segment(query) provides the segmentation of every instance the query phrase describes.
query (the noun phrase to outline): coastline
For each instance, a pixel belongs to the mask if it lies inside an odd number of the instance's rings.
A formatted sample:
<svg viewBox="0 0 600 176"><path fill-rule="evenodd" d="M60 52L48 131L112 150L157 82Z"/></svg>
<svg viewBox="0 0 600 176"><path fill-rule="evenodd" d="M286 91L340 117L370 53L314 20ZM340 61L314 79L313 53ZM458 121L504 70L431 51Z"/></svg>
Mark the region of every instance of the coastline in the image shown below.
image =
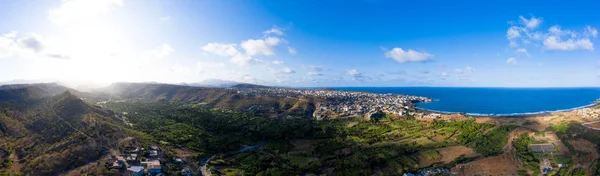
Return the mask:
<svg viewBox="0 0 600 176"><path fill-rule="evenodd" d="M582 106L566 109L557 110L551 111L529 112L522 113L500 114L483 114L477 113L459 112L455 112L441 111L428 109L424 108L416 107L416 103L414 109L416 110L425 112L430 113L435 113L447 115L458 114L468 117L472 117L476 118L481 117L500 118L505 117L511 118L528 117L537 117L551 115L552 113L563 112L569 112L577 110L582 109L593 107L599 105L600 105L600 100L596 100L590 104Z"/></svg>

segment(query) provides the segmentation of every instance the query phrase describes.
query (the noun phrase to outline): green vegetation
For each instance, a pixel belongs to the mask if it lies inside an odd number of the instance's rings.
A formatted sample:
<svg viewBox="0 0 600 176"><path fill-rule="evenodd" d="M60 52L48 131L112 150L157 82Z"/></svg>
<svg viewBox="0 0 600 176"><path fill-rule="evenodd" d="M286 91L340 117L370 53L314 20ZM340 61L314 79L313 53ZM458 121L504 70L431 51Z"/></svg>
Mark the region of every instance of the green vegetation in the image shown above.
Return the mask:
<svg viewBox="0 0 600 176"><path fill-rule="evenodd" d="M508 134L517 127L515 126L501 126L494 129L484 134L479 135L471 141L467 143L467 146L474 148L476 152L486 155L496 155L501 153L503 148L506 143L508 139Z"/></svg>
<svg viewBox="0 0 600 176"><path fill-rule="evenodd" d="M367 175L379 169L388 174L398 174L419 169L417 163L419 155L435 160L442 157L433 149L464 144L486 155L497 154L507 142L508 134L514 127L504 126L489 130L495 125L477 123L473 120L450 122L442 121L424 122L408 117L391 117L385 114L376 115L371 121L353 120L338 120L316 121L305 119L290 119L274 120L245 113L174 102L153 103L133 102L109 102L104 106L120 114L127 112L125 116L128 122L133 124L133 128L151 135L158 141L166 141L168 145L193 149L207 155L222 152L235 151L243 146L267 142L260 151L250 151L238 154L225 154L214 157L208 164L214 168L214 173L229 175L243 173L249 175L264 175L279 174L283 175L324 174L331 172L342 175Z"/></svg>
<svg viewBox="0 0 600 176"><path fill-rule="evenodd" d="M539 161L529 147L529 145L533 143L534 139L530 137L526 134L522 134L519 138L514 139L513 144L514 148L516 149L517 155L518 157L522 159L525 165L525 168L519 170L519 174L522 175L527 173L527 170L531 171L536 175L540 175L541 173L539 167L540 169L540 163Z"/></svg>
<svg viewBox="0 0 600 176"><path fill-rule="evenodd" d="M0 168L7 168L12 166L12 160L9 158L5 158L0 164Z"/></svg>
<svg viewBox="0 0 600 176"><path fill-rule="evenodd" d="M437 160L441 158L441 155L435 150L424 150L426 151L422 151L418 154L423 158L429 160Z"/></svg>

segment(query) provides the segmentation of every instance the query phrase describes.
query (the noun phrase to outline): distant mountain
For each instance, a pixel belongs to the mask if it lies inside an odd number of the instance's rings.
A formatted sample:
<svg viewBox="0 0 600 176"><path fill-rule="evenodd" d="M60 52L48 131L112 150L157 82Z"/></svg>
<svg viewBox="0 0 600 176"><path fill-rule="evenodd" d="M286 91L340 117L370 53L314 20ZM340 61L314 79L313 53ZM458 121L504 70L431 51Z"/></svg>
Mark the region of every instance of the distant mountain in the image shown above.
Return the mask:
<svg viewBox="0 0 600 176"><path fill-rule="evenodd" d="M24 103L29 102L29 100L35 101L41 98L53 96L60 94L67 91L81 98L92 99L109 99L108 95L99 93L93 93L83 92L63 86L57 83L39 83L35 84L22 84L4 85L0 86L0 101Z"/></svg>
<svg viewBox="0 0 600 176"><path fill-rule="evenodd" d="M241 84L237 84L231 87L234 88L269 88L269 86L258 85L254 84L242 83Z"/></svg>
<svg viewBox="0 0 600 176"><path fill-rule="evenodd" d="M31 99L35 99L47 97L56 95L66 91L70 91L79 94L76 90L70 89L59 85L55 83L41 83L39 84L20 84L6 85L0 86L0 101L22 102Z"/></svg>
<svg viewBox="0 0 600 176"><path fill-rule="evenodd" d="M202 103L213 107L254 113L259 115L270 116L285 116L290 115L298 117L311 117L315 107L314 100L305 97L301 98L297 97L287 97L279 95L269 94L241 94L234 90L224 88L206 87L196 87L166 84L130 83L116 83L99 90L117 97L142 101L155 102L163 102L174 101L192 103ZM240 84L233 86L236 88L264 88L267 86L263 86L248 84Z"/></svg>
<svg viewBox="0 0 600 176"><path fill-rule="evenodd" d="M190 83L184 84L188 86L201 87L225 87L223 88L231 87L242 83L238 82L232 81L227 80L213 79L209 79L196 83Z"/></svg>
<svg viewBox="0 0 600 176"><path fill-rule="evenodd" d="M54 83L58 82L57 80L49 79L42 79L32 80L19 79L15 80L5 81L0 82L0 85L5 85L22 84L31 84L48 83Z"/></svg>

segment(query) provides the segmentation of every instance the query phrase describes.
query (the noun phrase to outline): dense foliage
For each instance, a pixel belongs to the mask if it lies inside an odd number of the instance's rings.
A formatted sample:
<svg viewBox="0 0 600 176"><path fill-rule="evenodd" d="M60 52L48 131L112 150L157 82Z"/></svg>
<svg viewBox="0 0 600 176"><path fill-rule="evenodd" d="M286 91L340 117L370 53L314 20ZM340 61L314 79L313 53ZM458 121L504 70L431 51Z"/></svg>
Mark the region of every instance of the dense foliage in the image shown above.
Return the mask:
<svg viewBox="0 0 600 176"><path fill-rule="evenodd" d="M519 138L515 138L513 141L513 146L515 149L519 158L521 158L524 163L525 167L525 169L523 169L519 170L519 174L522 175L526 175L527 171L528 170L534 173L534 175L539 175L540 173L540 165L539 161L529 147L529 145L533 143L534 141L532 137L530 137L526 134L522 134Z"/></svg>
<svg viewBox="0 0 600 176"><path fill-rule="evenodd" d="M169 102L157 103L148 103L128 101L106 102L103 106L120 114L135 129L150 134L157 140L169 145L188 148L204 153L200 158L218 153L225 153L214 157L208 162L214 173L233 174L245 173L251 175L299 175L309 173L321 174L334 173L341 175L369 175L377 170L389 174L398 174L419 169L417 156L423 156L435 161L441 157L434 149L458 145L466 145L485 155L497 154L507 142L508 134L514 127L504 126L493 129L494 125L477 123L473 120L459 121L442 121L426 122L416 120L412 117L393 117L383 114L369 121L359 120L337 120L317 121L305 119L285 119L277 120L226 110L211 108L201 105ZM265 143L261 151L234 152L246 145Z"/></svg>

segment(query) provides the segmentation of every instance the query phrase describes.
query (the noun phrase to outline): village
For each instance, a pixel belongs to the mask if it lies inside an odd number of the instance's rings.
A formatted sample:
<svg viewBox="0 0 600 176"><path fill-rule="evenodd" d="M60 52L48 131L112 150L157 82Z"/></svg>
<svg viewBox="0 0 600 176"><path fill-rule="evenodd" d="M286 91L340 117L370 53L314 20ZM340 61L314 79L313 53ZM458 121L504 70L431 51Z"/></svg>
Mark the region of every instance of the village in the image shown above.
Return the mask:
<svg viewBox="0 0 600 176"><path fill-rule="evenodd" d="M113 155L105 162L104 166L113 173L116 172L121 174L119 175L142 176L159 176L170 175L173 173L184 176L189 176L194 175L188 164L195 164L186 162L184 159L172 156L157 146L152 146L148 148L145 148L137 146L129 146L121 148L121 151L116 152L112 151Z"/></svg>

